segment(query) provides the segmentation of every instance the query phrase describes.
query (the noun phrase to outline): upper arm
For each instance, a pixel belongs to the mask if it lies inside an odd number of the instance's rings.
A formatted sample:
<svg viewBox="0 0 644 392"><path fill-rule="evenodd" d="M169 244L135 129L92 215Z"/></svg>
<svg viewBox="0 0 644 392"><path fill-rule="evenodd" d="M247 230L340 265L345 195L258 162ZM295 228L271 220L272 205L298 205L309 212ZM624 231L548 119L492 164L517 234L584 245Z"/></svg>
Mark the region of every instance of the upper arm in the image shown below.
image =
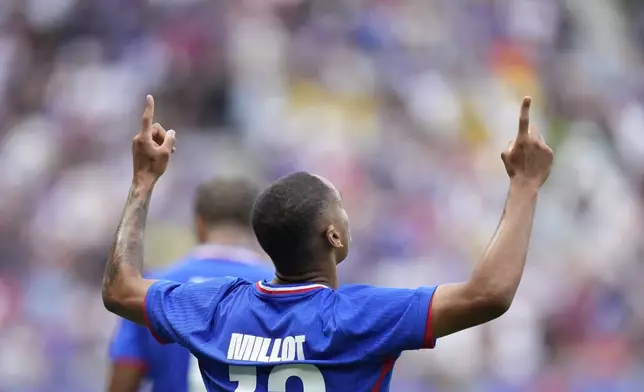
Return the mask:
<svg viewBox="0 0 644 392"><path fill-rule="evenodd" d="M149 287L143 308L145 309L144 320L154 337L161 343L177 342L185 346L189 346L190 335L208 331L214 322L214 315L219 304L231 291L241 279L225 277L198 283L179 283L167 281L157 281Z"/></svg>
<svg viewBox="0 0 644 392"><path fill-rule="evenodd" d="M103 301L106 308L111 312L116 314L121 317L136 323L141 324L145 324L144 316L145 314L144 309L145 299L148 289L156 281L138 277L136 278L128 278L113 284L108 291L103 290Z"/></svg>
<svg viewBox="0 0 644 392"><path fill-rule="evenodd" d="M359 347L367 355L383 356L388 355L398 355L401 351L435 347L435 339L430 318L430 308L432 304L435 287L424 287L416 289L402 289L380 288L364 286L352 289L343 295L342 302L336 318L340 326L350 340Z"/></svg>
<svg viewBox="0 0 644 392"><path fill-rule="evenodd" d="M507 309L506 305L490 299L482 295L478 295L472 288L470 283L458 283L454 284L447 284L439 286L436 290L432 304L431 316L432 328L435 338L444 336L488 322L502 315Z"/></svg>
<svg viewBox="0 0 644 392"><path fill-rule="evenodd" d="M120 320L118 327L109 347L109 354L112 364L112 372L109 381L108 391L113 392L137 392L140 384L147 372L149 364L147 345L149 333L143 326L133 323L127 320Z"/></svg>

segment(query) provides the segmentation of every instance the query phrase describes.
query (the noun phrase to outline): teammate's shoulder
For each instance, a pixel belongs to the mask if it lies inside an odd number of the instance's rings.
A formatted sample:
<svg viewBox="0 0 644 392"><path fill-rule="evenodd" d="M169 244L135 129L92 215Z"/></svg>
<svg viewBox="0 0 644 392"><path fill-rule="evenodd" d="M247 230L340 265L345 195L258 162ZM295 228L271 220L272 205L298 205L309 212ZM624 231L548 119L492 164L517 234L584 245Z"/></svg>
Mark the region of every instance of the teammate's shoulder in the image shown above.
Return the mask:
<svg viewBox="0 0 644 392"><path fill-rule="evenodd" d="M200 279L193 279L189 282L187 284L206 287L217 287L228 286L234 288L244 286L253 286L256 282L247 279L243 277L225 276L218 276L216 277L212 277Z"/></svg>
<svg viewBox="0 0 644 392"><path fill-rule="evenodd" d="M189 280L189 265L191 260L187 258L183 258L173 262L171 265L165 267L148 270L145 274L146 278L178 281L180 282Z"/></svg>
<svg viewBox="0 0 644 392"><path fill-rule="evenodd" d="M270 270L269 265L264 262L265 261L259 259L255 261L247 261L232 259L214 259L210 260L210 265L216 266L217 269L222 270L229 270L236 271L253 273L254 272L264 272Z"/></svg>
<svg viewBox="0 0 644 392"><path fill-rule="evenodd" d="M159 281L158 290L172 291L176 290L181 295L192 295L200 298L225 297L246 288L252 287L254 283L246 279L237 277L227 276L221 276L217 277L212 277L204 279L195 279L182 283L175 281Z"/></svg>
<svg viewBox="0 0 644 392"><path fill-rule="evenodd" d="M146 269L143 274L145 278L150 279L158 279L167 280L165 279L174 280L172 277L175 266L166 267L150 269Z"/></svg>
<svg viewBox="0 0 644 392"><path fill-rule="evenodd" d="M242 248L226 247L211 245L202 245L191 252L179 263L174 271L179 277L175 277L175 280L189 281L196 277L207 278L221 276L236 276L245 278L256 281L274 277L273 272L260 256L251 251Z"/></svg>

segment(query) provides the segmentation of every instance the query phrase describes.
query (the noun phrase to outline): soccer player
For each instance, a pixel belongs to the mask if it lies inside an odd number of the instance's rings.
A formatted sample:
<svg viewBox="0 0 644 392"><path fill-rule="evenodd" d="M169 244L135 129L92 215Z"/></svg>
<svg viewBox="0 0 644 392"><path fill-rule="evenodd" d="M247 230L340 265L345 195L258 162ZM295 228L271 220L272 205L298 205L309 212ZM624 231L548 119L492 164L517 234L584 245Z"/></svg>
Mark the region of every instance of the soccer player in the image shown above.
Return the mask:
<svg viewBox="0 0 644 392"><path fill-rule="evenodd" d="M176 342L188 348L198 359L207 391L261 392L388 391L394 362L403 351L434 347L436 339L495 319L508 310L518 287L525 263L538 191L548 176L553 158L552 151L529 125L530 98L526 97L522 103L517 137L501 156L511 182L500 225L468 281L415 289L395 289L356 285L338 286L336 266L347 256L350 239L347 214L343 208L341 195L328 180L308 173L296 173L278 180L262 193L254 206L252 224L259 243L272 260L276 270L274 280L254 282L237 278L221 278L199 283L180 283L142 278L142 242L149 200L155 184L166 168L176 138L173 130L164 133L152 126L153 100L149 96L141 131L134 139L134 179L106 270L103 286L103 299L107 310L138 323L145 323L160 342Z"/></svg>
<svg viewBox="0 0 644 392"><path fill-rule="evenodd" d="M200 185L197 190L194 207L196 236L200 245L169 269L152 274L153 277L181 282L196 282L215 277L230 276L241 277L255 281L272 277L273 273L261 260L261 256L251 249L257 243L251 227L251 211L259 192L255 185L243 179L214 179ZM163 346L157 343L146 327L123 319L111 343L109 352L112 363L112 373L108 388L109 392L137 392L144 383L151 386L151 392L196 392L205 390L196 359L184 348L176 344Z"/></svg>

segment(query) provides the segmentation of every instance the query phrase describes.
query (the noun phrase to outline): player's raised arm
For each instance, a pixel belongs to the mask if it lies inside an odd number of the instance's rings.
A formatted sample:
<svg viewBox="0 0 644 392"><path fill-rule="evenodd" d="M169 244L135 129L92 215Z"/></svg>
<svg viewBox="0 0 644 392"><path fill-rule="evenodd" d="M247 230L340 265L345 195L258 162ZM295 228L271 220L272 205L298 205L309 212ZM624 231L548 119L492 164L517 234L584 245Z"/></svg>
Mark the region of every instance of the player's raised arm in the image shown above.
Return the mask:
<svg viewBox="0 0 644 392"><path fill-rule="evenodd" d="M133 179L120 223L115 234L114 242L110 252L102 283L102 295L105 307L110 311L120 316L138 323L144 323L144 303L147 290L153 282L142 278L143 256L143 239L149 204L153 188L159 178L165 171L171 154L174 150L175 132L171 130L166 132L159 124L153 124L154 102L153 97L148 95L140 131L134 138L132 147L133 159Z"/></svg>
<svg viewBox="0 0 644 392"><path fill-rule="evenodd" d="M532 227L538 191L548 177L553 159L553 152L545 143L536 130L530 127L529 118L531 98L527 97L523 99L520 113L518 135L510 144L506 151L502 153L502 159L510 179L510 187L502 217L496 232L483 256L468 281L463 283L438 286L432 301L431 320L434 338L443 336L490 321L500 316L508 310L516 293L524 268Z"/></svg>

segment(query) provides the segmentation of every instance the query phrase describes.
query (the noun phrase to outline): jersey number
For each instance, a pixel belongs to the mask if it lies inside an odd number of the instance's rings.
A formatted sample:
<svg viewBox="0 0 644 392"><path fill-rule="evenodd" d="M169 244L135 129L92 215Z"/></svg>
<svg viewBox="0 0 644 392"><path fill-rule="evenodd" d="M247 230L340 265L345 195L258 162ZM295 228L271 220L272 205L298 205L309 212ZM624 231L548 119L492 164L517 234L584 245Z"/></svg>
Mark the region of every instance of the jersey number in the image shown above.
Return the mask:
<svg viewBox="0 0 644 392"><path fill-rule="evenodd" d="M326 392L324 379L320 371L315 366L306 364L276 365L270 373L268 381L268 392L286 392L286 382L291 377L296 377L300 379L303 386L303 392ZM256 367L252 366L229 366L230 381L235 382L239 382L234 392L255 392L257 382ZM207 392L202 377L199 367L197 358L191 355L189 373L189 392Z"/></svg>
<svg viewBox="0 0 644 392"><path fill-rule="evenodd" d="M271 371L268 378L268 392L286 392L286 386L287 380L291 377L297 377L301 382L303 392L325 392L326 390L324 379L320 371L313 365L305 364L276 365ZM235 382L239 382L234 392L255 392L257 384L257 370L255 366L229 366L230 381Z"/></svg>

